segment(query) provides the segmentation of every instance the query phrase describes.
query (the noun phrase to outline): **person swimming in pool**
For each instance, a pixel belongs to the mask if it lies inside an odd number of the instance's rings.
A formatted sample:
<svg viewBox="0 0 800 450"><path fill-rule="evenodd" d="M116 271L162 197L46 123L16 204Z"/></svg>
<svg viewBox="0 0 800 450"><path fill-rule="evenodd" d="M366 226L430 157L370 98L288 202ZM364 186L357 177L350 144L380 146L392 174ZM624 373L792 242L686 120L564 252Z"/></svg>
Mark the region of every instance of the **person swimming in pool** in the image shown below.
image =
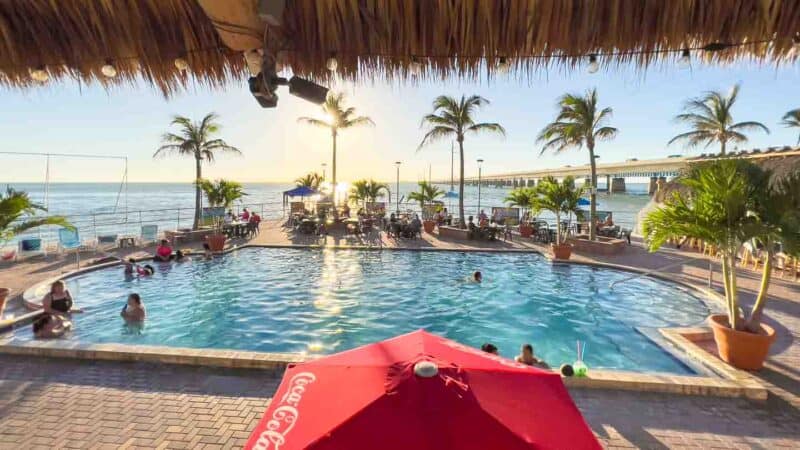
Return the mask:
<svg viewBox="0 0 800 450"><path fill-rule="evenodd" d="M76 312L83 312L79 309L74 307L73 299L63 280L57 280L51 285L50 292L43 297L42 304L45 313L55 315L61 315Z"/></svg>
<svg viewBox="0 0 800 450"><path fill-rule="evenodd" d="M124 269L124 274L127 275L132 275L134 274L136 270L136 266L135 261L133 258L129 258L127 261L123 261Z"/></svg>
<svg viewBox="0 0 800 450"><path fill-rule="evenodd" d="M33 332L35 337L41 339L57 338L62 336L72 328L72 322L60 316L47 313L45 313L35 320L32 325Z"/></svg>
<svg viewBox="0 0 800 450"><path fill-rule="evenodd" d="M191 261L191 257L190 257L185 254L181 250L177 250L175 254L175 261L179 263Z"/></svg>
<svg viewBox="0 0 800 450"><path fill-rule="evenodd" d="M485 343L481 346L481 350L487 353L489 353L495 355L499 355L499 351L497 347L493 344L489 343Z"/></svg>
<svg viewBox="0 0 800 450"><path fill-rule="evenodd" d="M148 264L147 264L142 267L138 266L136 267L137 273L140 276L152 276L155 272L155 271L154 267Z"/></svg>
<svg viewBox="0 0 800 450"><path fill-rule="evenodd" d="M549 365L541 359L537 358L534 354L533 346L528 343L521 345L521 350L519 355L514 359L519 363L544 369L550 369Z"/></svg>
<svg viewBox="0 0 800 450"><path fill-rule="evenodd" d="M203 250L204 248L203 256L205 260L211 260L213 257L213 252L212 252L208 243L203 243Z"/></svg>
<svg viewBox="0 0 800 450"><path fill-rule="evenodd" d="M470 278L469 281L475 283L481 283L483 279L482 274L480 271L475 271Z"/></svg>
<svg viewBox="0 0 800 450"><path fill-rule="evenodd" d="M127 322L143 322L146 316L146 312L140 296L136 293L132 293L128 296L127 301L120 314L125 320Z"/></svg>

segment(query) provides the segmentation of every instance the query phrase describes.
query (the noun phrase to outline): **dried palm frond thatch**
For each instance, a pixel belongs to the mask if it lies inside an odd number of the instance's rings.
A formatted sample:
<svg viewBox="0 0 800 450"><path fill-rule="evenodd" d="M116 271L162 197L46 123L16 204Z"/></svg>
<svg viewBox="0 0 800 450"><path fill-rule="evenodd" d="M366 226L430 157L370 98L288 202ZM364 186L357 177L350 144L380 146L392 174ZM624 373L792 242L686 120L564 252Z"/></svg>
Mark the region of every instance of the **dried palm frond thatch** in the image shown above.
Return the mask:
<svg viewBox="0 0 800 450"><path fill-rule="evenodd" d="M695 52L693 56L725 63L742 58L771 61L798 57L792 50L792 38L800 29L800 3L796 0L680 0L658 1L630 0L468 0L456 1L434 0L288 0L284 13L284 28L291 46L289 58L294 73L318 79L330 77L324 65L334 52L339 63L339 74L349 79L372 78L376 76L407 77L413 56L427 68L425 75L433 77L459 76L472 77L485 70L491 74L502 56L508 58L517 74L527 78L538 70L552 67L569 68L585 64L588 53L613 54L599 59L601 66L632 62L642 68L658 61L676 61L682 48L704 47L710 43L751 43L714 52ZM637 53L637 52L675 50L679 53ZM560 56L564 58L530 58L531 55ZM775 38L773 43L752 44Z"/></svg>
<svg viewBox="0 0 800 450"><path fill-rule="evenodd" d="M30 76L30 69L43 67L52 79L70 77L82 82L98 81L104 84L132 82L139 76L168 95L180 87L185 87L192 81L207 86L219 86L231 79L242 75L244 64L241 53L235 53L224 47L212 23L194 0L2 0L0 4L0 84L13 87L26 87L35 83ZM101 67L108 58L118 71L115 78L102 76ZM189 70L181 73L173 62L180 57L189 62Z"/></svg>

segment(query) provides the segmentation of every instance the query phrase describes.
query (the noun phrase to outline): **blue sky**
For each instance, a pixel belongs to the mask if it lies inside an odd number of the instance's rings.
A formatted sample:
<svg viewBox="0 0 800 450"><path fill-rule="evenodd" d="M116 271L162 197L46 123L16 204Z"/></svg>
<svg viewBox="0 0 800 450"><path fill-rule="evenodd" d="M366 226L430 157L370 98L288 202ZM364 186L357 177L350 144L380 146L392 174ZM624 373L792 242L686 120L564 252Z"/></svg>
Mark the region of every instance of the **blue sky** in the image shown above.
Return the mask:
<svg viewBox="0 0 800 450"><path fill-rule="evenodd" d="M403 160L401 179L414 181L427 176L429 164L436 179L450 177L450 142L444 142L416 151L423 134L418 122L437 94L480 94L492 102L477 118L501 123L507 128L507 137L469 137L465 143L467 175L476 173L476 158L484 158L484 174L586 163L587 157L583 151L541 155L534 141L539 130L554 117L557 96L597 87L601 105L615 109L611 124L621 131L615 140L598 144L601 161L663 157L669 154L700 154L706 149L687 150L679 146L666 147L667 140L684 129L671 121L686 99L710 89L728 89L737 82L743 84L734 119L762 121L773 133L752 133L749 148L797 143L797 133L777 124L786 111L800 107L799 64L781 67L740 64L724 67L702 67L695 64L691 70L666 65L640 73L629 67L589 74L582 70L570 73L554 71L532 80L517 80L513 74L494 80L434 80L415 83L336 83L332 88L347 92L349 103L374 120L377 127L344 131L339 138L339 179L346 180L367 177L393 181L395 174L394 161ZM312 170L321 170L320 164L330 160L330 133L296 123L298 115L320 116L319 107L295 98L282 90L278 109L261 109L251 97L244 83L231 85L221 90L198 89L166 99L147 85L115 87L109 92L98 86L82 86L72 83L50 84L23 92L3 88L0 124L4 151L56 152L127 156L130 162L130 181L191 181L194 176L193 161L179 158L152 160L152 155L173 113L199 118L209 111L220 113L224 139L243 150L244 157L224 157L205 169L205 176L243 181L286 181ZM119 181L122 167L119 161L84 161L63 159L54 161L50 174L55 181ZM37 158L0 155L0 181L42 181L45 163Z"/></svg>

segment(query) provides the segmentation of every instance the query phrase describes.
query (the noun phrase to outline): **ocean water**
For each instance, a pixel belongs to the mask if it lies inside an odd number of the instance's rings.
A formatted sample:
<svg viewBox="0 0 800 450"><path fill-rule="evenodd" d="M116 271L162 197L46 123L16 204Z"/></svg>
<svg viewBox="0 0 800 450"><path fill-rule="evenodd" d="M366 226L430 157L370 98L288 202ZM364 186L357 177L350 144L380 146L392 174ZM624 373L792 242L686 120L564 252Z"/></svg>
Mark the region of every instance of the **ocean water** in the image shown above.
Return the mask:
<svg viewBox="0 0 800 450"><path fill-rule="evenodd" d="M47 199L48 214L65 215L77 226L83 237L93 237L99 234L118 233L138 233L140 225L149 223L158 224L161 230L191 226L194 210L194 185L190 183L130 183L126 186L118 183L51 183L46 200L44 183L8 183L15 189L28 192L33 200L44 204ZM628 193L620 194L598 194L598 209L613 211L615 221L624 226L634 228L638 211L649 201L645 184L628 183ZM237 209L247 206L258 211L267 219L283 217L282 192L295 186L287 183L244 183L244 190L248 195L237 205ZM513 188L484 186L480 190L480 207L489 213L492 206L506 206L504 199ZM478 215L478 186L465 186L465 214ZM400 198L404 199L417 188L416 183L400 182ZM55 230L46 228L29 234L36 235L44 234L46 239L53 239ZM457 210L457 200L444 199L444 203L453 212ZM401 210L418 208L417 204L401 204ZM390 183L393 205L396 200L394 183ZM445 191L450 189L450 185L438 185ZM542 213L544 219L553 219L546 213ZM380 200L388 202L388 197Z"/></svg>
<svg viewBox="0 0 800 450"><path fill-rule="evenodd" d="M693 372L645 336L659 327L688 326L701 323L709 311L702 301L673 284L646 278L629 279L611 289L610 283L631 276L625 272L580 266L553 265L537 254L502 254L479 252L437 252L246 248L213 260L155 264L157 273L151 277L125 277L121 265L67 279L67 286L84 313L73 315L74 329L65 339L85 343L117 343L318 354L334 353L421 328L475 347L487 342L495 343L503 356L514 357L522 343L532 343L538 356L555 366L576 361L576 340L586 342L584 359L590 368L687 374ZM127 326L118 314L130 292L140 293L149 315L143 327ZM14 331L13 339L30 340L33 334L28 326ZM471 283L465 279L476 269L484 273L484 283Z"/></svg>

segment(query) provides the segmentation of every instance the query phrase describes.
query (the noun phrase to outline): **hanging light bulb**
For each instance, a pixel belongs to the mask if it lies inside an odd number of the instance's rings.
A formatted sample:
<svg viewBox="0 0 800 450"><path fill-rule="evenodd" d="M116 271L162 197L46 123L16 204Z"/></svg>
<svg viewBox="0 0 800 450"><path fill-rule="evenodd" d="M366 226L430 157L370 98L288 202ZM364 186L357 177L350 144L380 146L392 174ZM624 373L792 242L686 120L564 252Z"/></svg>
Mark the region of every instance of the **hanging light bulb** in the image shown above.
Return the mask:
<svg viewBox="0 0 800 450"><path fill-rule="evenodd" d="M799 32L795 34L795 35L792 39L793 45L795 49L795 50L800 51L800 32Z"/></svg>
<svg viewBox="0 0 800 450"><path fill-rule="evenodd" d="M592 74L596 73L599 69L599 64L597 60L597 56L593 54L592 54L590 55L589 56L589 63L587 67L587 72L591 74Z"/></svg>
<svg viewBox="0 0 800 450"><path fill-rule="evenodd" d="M44 83L49 80L49 75L44 66L40 66L35 69L29 69L29 73L32 79L38 82Z"/></svg>
<svg viewBox="0 0 800 450"><path fill-rule="evenodd" d="M686 68L690 66L691 60L690 51L687 47L687 49L683 49L681 55L680 59L678 61L678 66L682 68Z"/></svg>
<svg viewBox="0 0 800 450"><path fill-rule="evenodd" d="M413 76L417 76L421 73L422 69L422 65L417 58L418 57L412 56L409 65L408 70L409 68L409 73Z"/></svg>
<svg viewBox="0 0 800 450"><path fill-rule="evenodd" d="M332 53L330 57L328 58L326 62L326 66L329 71L334 72L338 69L338 61L335 53Z"/></svg>
<svg viewBox="0 0 800 450"><path fill-rule="evenodd" d="M183 58L179 57L174 60L174 65L178 70L182 72L186 71L189 67L189 63Z"/></svg>
<svg viewBox="0 0 800 450"><path fill-rule="evenodd" d="M502 56L499 59L497 66L497 71L502 74L504 74L508 72L510 68L510 63L509 61L506 57Z"/></svg>
<svg viewBox="0 0 800 450"><path fill-rule="evenodd" d="M105 76L109 78L114 78L117 74L117 70L113 64L111 60L107 60L105 66L104 64L101 68L101 73Z"/></svg>

